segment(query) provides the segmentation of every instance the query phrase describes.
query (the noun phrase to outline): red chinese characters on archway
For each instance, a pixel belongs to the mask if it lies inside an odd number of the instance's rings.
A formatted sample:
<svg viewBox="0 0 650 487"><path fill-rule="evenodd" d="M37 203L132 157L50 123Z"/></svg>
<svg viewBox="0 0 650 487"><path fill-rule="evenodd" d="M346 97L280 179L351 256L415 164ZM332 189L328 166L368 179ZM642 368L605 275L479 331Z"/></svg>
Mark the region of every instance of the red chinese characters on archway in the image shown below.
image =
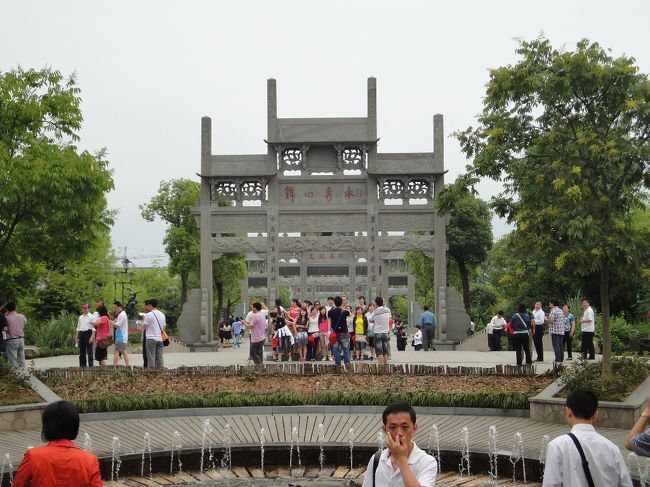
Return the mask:
<svg viewBox="0 0 650 487"><path fill-rule="evenodd" d="M349 185L331 185L323 186L322 189L316 188L312 185L306 187L299 185L287 185L282 188L282 196L284 204L291 205L310 202L315 202L311 204L318 204L318 202L327 203L332 203L344 201L363 201L365 195L363 189Z"/></svg>

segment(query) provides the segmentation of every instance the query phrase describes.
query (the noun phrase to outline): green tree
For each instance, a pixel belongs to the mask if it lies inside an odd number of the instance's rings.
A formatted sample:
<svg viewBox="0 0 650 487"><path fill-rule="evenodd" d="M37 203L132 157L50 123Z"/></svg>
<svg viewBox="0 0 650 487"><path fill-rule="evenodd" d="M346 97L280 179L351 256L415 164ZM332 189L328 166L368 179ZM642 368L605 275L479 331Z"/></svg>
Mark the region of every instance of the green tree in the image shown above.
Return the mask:
<svg viewBox="0 0 650 487"><path fill-rule="evenodd" d="M448 256L454 260L457 266L461 282L464 305L468 315L471 310L470 272L485 260L493 242L491 219L492 215L487 203L466 191L456 191L457 186L448 186L437 197L437 207L446 212L451 212L450 222L447 229Z"/></svg>
<svg viewBox="0 0 650 487"><path fill-rule="evenodd" d="M630 237L630 209L641 202L644 187L650 187L650 84L646 75L640 73L633 58L623 56L615 58L597 44L582 39L573 51L553 49L549 41L542 37L532 41L519 41L517 64L491 70L478 127L456 133L464 153L472 160L465 183L471 184L483 176L502 182L504 192L493 199L493 207L499 215L507 217L531 246L537 246L554 255L556 270L571 265L585 274L593 272L599 273L603 339L603 375L611 375L611 343L609 317L611 265L620 258L635 259L635 249Z"/></svg>
<svg viewBox="0 0 650 487"><path fill-rule="evenodd" d="M107 208L106 193L114 188L104 149L95 154L78 150L73 143L78 141L82 119L80 92L74 75L66 78L59 72L48 68L40 70L25 70L17 68L0 74L0 186L2 193L0 200L0 283L0 293L23 292L34 285L35 272L46 270L61 270L70 264L84 259L99 239L107 239L113 215Z"/></svg>
<svg viewBox="0 0 650 487"><path fill-rule="evenodd" d="M233 307L238 303L241 298L241 281L246 275L245 253L240 253L224 254L220 258L213 261L213 271L214 287L216 291L215 295L217 300L216 308L219 315L224 318L230 315Z"/></svg>
<svg viewBox="0 0 650 487"><path fill-rule="evenodd" d="M185 303L190 285L190 273L198 271L200 258L200 236L198 226L194 217L191 213L191 209L198 204L200 196L200 184L188 179L176 179L174 180L161 182L157 195L144 205L140 205L141 213L145 220L152 221L157 217L169 225L164 238L165 251L170 257L169 267L172 274L179 274L181 281L181 304Z"/></svg>

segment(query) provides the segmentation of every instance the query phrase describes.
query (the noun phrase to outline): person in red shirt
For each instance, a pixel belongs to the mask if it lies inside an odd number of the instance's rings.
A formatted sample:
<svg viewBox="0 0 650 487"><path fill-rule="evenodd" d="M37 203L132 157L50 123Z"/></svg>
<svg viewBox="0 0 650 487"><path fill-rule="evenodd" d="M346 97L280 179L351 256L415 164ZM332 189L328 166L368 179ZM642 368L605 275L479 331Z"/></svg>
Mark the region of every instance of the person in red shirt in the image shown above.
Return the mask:
<svg viewBox="0 0 650 487"><path fill-rule="evenodd" d="M103 486L98 461L96 456L80 449L72 442L78 435L80 418L77 408L67 401L60 401L48 405L42 413L42 438L48 445L28 449L25 454L17 470L13 480L13 487L99 487Z"/></svg>

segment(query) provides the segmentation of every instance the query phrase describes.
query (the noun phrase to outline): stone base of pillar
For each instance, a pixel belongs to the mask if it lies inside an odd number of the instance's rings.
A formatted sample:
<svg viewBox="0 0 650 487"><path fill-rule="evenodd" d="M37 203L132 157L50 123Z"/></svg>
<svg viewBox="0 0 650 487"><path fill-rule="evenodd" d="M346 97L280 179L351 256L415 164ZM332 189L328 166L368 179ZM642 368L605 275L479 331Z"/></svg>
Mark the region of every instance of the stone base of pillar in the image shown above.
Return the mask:
<svg viewBox="0 0 650 487"><path fill-rule="evenodd" d="M191 352L214 352L218 351L218 342L205 343L197 342L199 343L187 344Z"/></svg>
<svg viewBox="0 0 650 487"><path fill-rule="evenodd" d="M464 305L457 291L454 287L445 287L444 306L443 312L446 319L446 331L445 340L455 342L460 342L467 338L467 331L470 326L470 319L465 310Z"/></svg>
<svg viewBox="0 0 650 487"><path fill-rule="evenodd" d="M459 344L461 342L451 341L434 341L434 346L436 349L436 351L451 351L456 350L456 348Z"/></svg>

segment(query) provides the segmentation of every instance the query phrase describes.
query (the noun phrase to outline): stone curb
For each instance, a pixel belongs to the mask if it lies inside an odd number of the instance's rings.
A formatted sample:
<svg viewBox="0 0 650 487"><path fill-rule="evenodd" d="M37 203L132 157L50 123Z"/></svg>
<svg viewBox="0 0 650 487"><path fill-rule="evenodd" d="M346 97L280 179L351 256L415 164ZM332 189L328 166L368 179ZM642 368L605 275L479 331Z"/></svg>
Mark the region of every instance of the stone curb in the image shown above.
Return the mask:
<svg viewBox="0 0 650 487"><path fill-rule="evenodd" d="M153 415L159 417L199 417L229 415L258 415L309 414L330 414L334 412L342 414L372 414L381 415L386 406L317 406L301 405L303 406L269 406L218 408L198 408L153 410L123 411L96 413L86 413L80 415L82 421L105 421L131 419L148 419ZM529 417L529 411L492 408L415 407L417 414L434 415L479 416L492 416L525 418Z"/></svg>
<svg viewBox="0 0 650 487"><path fill-rule="evenodd" d="M597 426L625 429L631 428L639 417L645 405L646 398L650 395L650 377L647 377L624 402L604 401L599 401L599 416ZM538 421L564 424L566 420L564 415L566 399L553 397L563 389L561 379L557 379L536 396L530 399L530 419Z"/></svg>

